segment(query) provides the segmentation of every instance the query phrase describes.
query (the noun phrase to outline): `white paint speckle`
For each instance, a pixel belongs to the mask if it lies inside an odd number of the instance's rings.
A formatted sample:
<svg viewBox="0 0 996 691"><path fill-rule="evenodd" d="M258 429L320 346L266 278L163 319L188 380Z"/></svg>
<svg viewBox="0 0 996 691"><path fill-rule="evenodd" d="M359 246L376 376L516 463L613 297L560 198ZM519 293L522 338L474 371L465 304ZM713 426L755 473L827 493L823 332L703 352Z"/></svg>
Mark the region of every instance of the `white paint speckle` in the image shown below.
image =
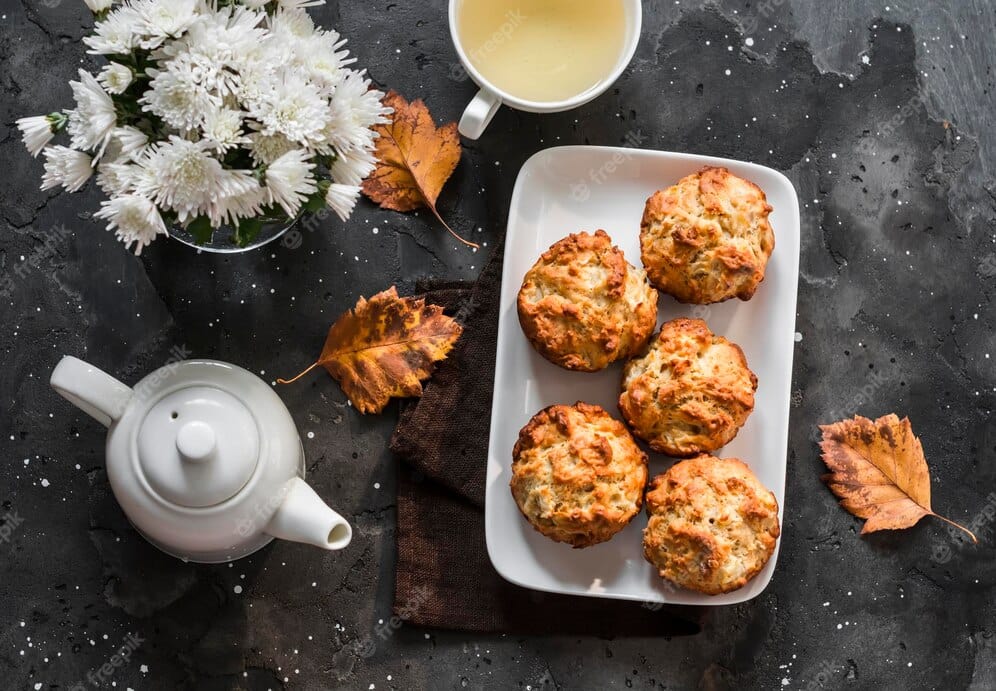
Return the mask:
<svg viewBox="0 0 996 691"><path fill-rule="evenodd" d="M240 594L243 592L243 588L241 585L238 585L234 586L233 590L235 594Z"/></svg>
<svg viewBox="0 0 996 691"><path fill-rule="evenodd" d="M795 332L794 337L794 341L798 343L802 341L803 339L803 335L799 332Z"/></svg>

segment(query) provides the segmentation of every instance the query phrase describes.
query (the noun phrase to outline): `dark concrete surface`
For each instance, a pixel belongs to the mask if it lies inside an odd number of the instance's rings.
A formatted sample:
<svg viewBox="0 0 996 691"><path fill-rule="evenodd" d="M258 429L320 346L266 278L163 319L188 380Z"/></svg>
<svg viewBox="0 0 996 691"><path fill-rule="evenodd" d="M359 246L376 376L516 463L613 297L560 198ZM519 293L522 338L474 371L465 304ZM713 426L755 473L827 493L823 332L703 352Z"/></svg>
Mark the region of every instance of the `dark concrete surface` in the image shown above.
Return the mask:
<svg viewBox="0 0 996 691"><path fill-rule="evenodd" d="M3 163L0 272L16 273L11 294L0 303L1 513L6 515L0 551L0 688L66 689L82 683L134 635L142 642L102 688L585 689L589 688L996 689L996 559L992 521L996 483L994 288L996 269L993 2L878 0L645 1L645 27L636 60L611 92L576 112L542 117L503 110L483 139L466 145L462 162L439 203L451 224L484 244L477 254L457 246L431 218L380 211L364 201L348 225L329 219L294 248L278 245L239 257L200 256L172 241L160 241L136 260L90 217L100 201L95 190L63 196L38 192L41 165L23 153L13 120L66 106L77 66L94 67L78 41L90 29L89 11L77 0L1 0L0 5L0 153ZM503 230L514 176L524 160L542 147L566 143L623 144L636 132L644 146L741 158L776 167L793 178L803 203L803 247L784 537L778 568L767 592L750 603L714 610L702 634L682 639L522 638L384 626L391 615L395 462L384 448L397 411L361 419L324 375L279 391L305 436L310 480L356 526L353 545L337 555L282 542L230 566L188 566L157 553L132 531L112 498L102 466L104 429L53 394L46 379L62 353L75 354L132 383L180 349L241 364L269 379L296 371L318 352L331 319L358 299L395 283L409 293L419 277L473 278ZM840 509L821 482L816 424L858 412L873 417L893 411L910 416L930 461L935 509L978 530L979 545L964 545L932 518L907 531L859 538L860 523ZM337 27L377 83L426 100L439 121L456 120L475 87L458 79L443 1L344 0L311 10L324 25ZM376 645L359 656L353 642L371 636Z"/></svg>

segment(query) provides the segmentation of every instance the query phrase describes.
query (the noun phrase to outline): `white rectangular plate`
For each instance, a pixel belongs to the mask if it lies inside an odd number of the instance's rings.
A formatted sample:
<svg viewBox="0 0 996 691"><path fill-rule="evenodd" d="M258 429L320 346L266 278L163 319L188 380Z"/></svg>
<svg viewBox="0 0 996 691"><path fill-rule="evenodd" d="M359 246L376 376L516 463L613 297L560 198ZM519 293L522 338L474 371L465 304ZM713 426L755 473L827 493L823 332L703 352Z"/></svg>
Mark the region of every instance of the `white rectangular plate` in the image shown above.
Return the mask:
<svg viewBox="0 0 996 691"><path fill-rule="evenodd" d="M750 302L734 300L711 306L683 306L667 295L661 297L659 321L685 316L703 317L713 331L741 345L759 381L754 411L736 438L716 455L741 457L776 496L781 511L784 500L800 237L798 198L790 181L779 172L755 164L696 155L620 148L573 146L547 149L530 158L520 171L513 194L506 237L486 494L486 531L489 556L499 574L515 584L542 591L652 602L723 605L745 601L759 595L771 580L778 548L761 573L740 590L712 597L667 585L642 557L642 532L647 520L644 511L610 541L581 550L551 541L534 530L521 515L510 493L512 449L521 427L538 411L552 404L582 401L601 405L617 418L622 365L618 364L596 374L569 372L549 363L533 350L521 330L516 313L516 298L524 275L544 250L568 233L605 229L633 265L640 266L639 231L645 201L655 192L708 165L720 165L761 186L774 210L770 216L777 242L763 282ZM650 477L666 470L672 460L651 453Z"/></svg>

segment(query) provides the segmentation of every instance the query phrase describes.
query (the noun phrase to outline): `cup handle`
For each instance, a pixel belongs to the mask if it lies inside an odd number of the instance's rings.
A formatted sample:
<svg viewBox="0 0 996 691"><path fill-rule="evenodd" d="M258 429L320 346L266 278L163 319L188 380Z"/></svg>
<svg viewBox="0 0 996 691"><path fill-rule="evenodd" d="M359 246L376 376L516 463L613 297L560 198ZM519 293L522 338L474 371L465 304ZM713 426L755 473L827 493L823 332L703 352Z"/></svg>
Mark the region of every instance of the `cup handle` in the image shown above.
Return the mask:
<svg viewBox="0 0 996 691"><path fill-rule="evenodd" d="M467 107L459 123L459 132L465 137L472 140L477 140L488 126L502 103L499 96L485 89L480 89Z"/></svg>

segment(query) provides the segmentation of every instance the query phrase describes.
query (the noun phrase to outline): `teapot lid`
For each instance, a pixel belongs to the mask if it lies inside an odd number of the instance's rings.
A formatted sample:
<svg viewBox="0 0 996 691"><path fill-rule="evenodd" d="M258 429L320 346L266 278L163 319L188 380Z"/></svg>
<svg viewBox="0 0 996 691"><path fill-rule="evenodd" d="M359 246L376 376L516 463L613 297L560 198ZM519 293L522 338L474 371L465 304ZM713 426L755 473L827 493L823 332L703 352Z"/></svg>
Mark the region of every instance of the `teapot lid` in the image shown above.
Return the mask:
<svg viewBox="0 0 996 691"><path fill-rule="evenodd" d="M183 507L198 508L216 505L238 494L252 476L259 459L260 440L257 422L245 404L229 392L211 385L198 384L175 390L161 398L147 410L140 424L136 440L139 466L151 489L166 501Z"/></svg>

